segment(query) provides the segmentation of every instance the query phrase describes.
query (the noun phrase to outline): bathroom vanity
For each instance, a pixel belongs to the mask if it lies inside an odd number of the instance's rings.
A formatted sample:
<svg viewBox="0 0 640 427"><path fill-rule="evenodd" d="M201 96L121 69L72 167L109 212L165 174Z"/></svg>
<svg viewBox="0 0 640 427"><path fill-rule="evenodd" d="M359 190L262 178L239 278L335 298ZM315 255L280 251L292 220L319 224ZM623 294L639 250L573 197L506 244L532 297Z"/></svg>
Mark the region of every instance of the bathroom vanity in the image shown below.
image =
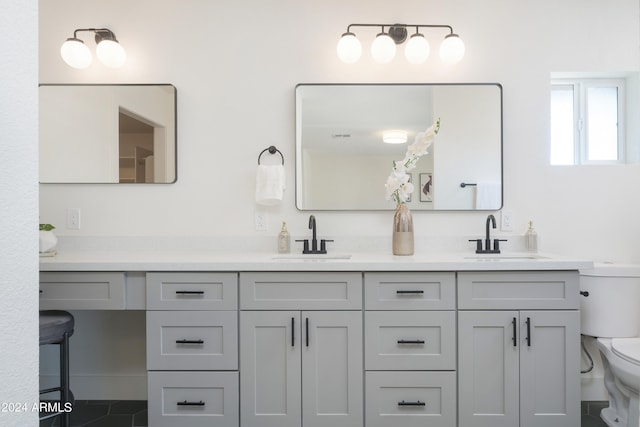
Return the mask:
<svg viewBox="0 0 640 427"><path fill-rule="evenodd" d="M82 252L41 260L41 308L81 310L146 310L146 353L149 426L325 427L390 426L577 426L580 422L579 344L579 269L591 267L591 262L571 259L522 257L476 257L459 254L398 257L383 254L355 255L348 259L273 259L272 254L154 253L92 253Z"/></svg>

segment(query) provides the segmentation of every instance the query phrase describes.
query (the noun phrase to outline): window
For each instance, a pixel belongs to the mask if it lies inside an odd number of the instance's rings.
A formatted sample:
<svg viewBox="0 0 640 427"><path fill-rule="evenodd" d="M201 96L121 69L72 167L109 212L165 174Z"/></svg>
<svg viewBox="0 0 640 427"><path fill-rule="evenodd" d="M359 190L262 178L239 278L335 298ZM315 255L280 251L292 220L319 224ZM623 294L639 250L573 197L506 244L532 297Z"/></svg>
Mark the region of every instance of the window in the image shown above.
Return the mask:
<svg viewBox="0 0 640 427"><path fill-rule="evenodd" d="M552 79L550 102L550 164L557 165L620 163L624 161L623 123L624 111L624 79Z"/></svg>

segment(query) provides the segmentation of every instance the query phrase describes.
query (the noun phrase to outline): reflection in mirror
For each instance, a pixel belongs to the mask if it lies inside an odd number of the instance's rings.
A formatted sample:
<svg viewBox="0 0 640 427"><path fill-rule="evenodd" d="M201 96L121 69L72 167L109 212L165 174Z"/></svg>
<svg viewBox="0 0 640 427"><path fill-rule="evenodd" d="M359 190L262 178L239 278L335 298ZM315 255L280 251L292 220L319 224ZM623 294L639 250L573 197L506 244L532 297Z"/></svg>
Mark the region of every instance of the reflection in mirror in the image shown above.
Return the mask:
<svg viewBox="0 0 640 427"><path fill-rule="evenodd" d="M414 191L408 204L411 210L499 210L502 206L502 88L499 84L301 84L296 87L296 207L301 210L391 210L395 208L393 201L386 201L384 185L395 161L403 158L416 133L426 130L438 117L441 121L441 128L428 154L422 157L411 174ZM407 136L406 143L389 144L383 142L384 133L392 130L405 132Z"/></svg>
<svg viewBox="0 0 640 427"><path fill-rule="evenodd" d="M171 85L54 85L40 85L39 91L40 119L39 151L40 155L40 183L172 183L176 181L176 88Z"/></svg>

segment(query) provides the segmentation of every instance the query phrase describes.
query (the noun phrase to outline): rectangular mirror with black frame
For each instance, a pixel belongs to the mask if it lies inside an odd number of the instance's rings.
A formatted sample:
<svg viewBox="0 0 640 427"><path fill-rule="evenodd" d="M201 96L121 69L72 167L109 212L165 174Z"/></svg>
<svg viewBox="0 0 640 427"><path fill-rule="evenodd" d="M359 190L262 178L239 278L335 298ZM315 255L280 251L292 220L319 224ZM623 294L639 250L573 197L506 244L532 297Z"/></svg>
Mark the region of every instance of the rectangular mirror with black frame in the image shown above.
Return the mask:
<svg viewBox="0 0 640 427"><path fill-rule="evenodd" d="M502 86L496 83L475 84L300 84L296 86L296 205L299 210L334 210L343 211L366 210L394 210L395 204L385 199L385 185L395 160L403 159L417 132L425 131L438 117L441 122L440 130L428 154L422 157L411 174L414 190L408 205L412 211L429 210L498 210L503 206L502 133ZM382 141L390 131L399 131L407 142L393 144Z"/></svg>

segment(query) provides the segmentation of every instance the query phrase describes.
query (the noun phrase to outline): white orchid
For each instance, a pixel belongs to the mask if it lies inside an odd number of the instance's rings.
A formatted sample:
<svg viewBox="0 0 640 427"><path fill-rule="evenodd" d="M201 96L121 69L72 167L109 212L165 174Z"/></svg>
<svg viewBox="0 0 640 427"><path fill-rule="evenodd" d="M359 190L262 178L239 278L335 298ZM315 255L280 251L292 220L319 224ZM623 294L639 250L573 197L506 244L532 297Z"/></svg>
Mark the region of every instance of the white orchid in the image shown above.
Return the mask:
<svg viewBox="0 0 640 427"><path fill-rule="evenodd" d="M406 202L415 188L409 180L410 176L407 174L416 167L417 162L421 156L428 154L428 149L433 143L440 127L440 119L437 119L426 131L417 133L412 144L407 148L407 152L403 160L394 162L392 171L385 185L387 200L393 199L397 204Z"/></svg>

